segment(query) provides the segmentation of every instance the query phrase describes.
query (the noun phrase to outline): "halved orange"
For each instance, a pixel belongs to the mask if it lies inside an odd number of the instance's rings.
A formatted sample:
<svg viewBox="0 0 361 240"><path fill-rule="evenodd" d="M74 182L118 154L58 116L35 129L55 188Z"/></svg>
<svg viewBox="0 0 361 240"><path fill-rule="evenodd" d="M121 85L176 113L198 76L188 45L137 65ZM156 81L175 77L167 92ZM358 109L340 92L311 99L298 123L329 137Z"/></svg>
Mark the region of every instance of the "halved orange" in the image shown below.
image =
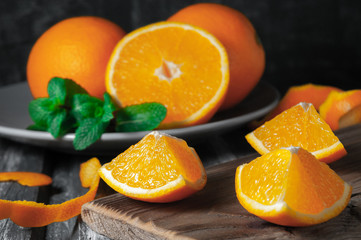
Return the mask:
<svg viewBox="0 0 361 240"><path fill-rule="evenodd" d="M111 187L115 190L124 195L134 199L150 202L170 202L182 199L200 190L205 186L207 179L205 170L202 163L194 149L188 146L184 140L155 131L148 134L136 144L132 146L124 152L120 154L110 162L102 166L99 171L100 177Z"/></svg>
<svg viewBox="0 0 361 240"><path fill-rule="evenodd" d="M328 125L320 116L312 104L302 102L283 112L261 126L252 132L246 135L246 138L253 148L262 155L279 148L294 146L301 147L312 153L315 157L321 161L329 163L334 161L347 154L344 147Z"/></svg>
<svg viewBox="0 0 361 240"><path fill-rule="evenodd" d="M339 122L342 116L343 116L354 108L355 108L361 105L361 90L357 89L358 90L353 90L342 92L334 92L336 91L331 92L325 101L320 107L320 114L323 119L328 123L332 130L336 130L339 129Z"/></svg>
<svg viewBox="0 0 361 240"><path fill-rule="evenodd" d="M312 225L324 222L340 214L349 202L352 191L351 186L345 182L326 164L319 161L311 154L302 148L294 147L279 149L273 151L237 168L235 180L235 185L237 197L244 208L253 214L267 221L281 225L290 226L305 226Z"/></svg>
<svg viewBox="0 0 361 240"><path fill-rule="evenodd" d="M214 36L202 29L187 24L168 22L159 22L138 29L125 36L116 46L109 61L106 73L106 89L121 106L125 106L147 102L159 102L167 107L167 115L159 128L183 127L207 122L216 112L224 99L229 81L229 70L227 53L222 45Z"/></svg>

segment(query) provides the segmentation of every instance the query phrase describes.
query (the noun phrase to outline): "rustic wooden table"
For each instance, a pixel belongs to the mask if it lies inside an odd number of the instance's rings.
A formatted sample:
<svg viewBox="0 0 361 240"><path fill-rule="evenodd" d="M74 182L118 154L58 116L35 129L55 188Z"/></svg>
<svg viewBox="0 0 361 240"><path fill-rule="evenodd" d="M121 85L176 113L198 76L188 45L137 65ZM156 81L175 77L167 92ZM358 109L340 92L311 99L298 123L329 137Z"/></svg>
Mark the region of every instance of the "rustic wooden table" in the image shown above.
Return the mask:
<svg viewBox="0 0 361 240"><path fill-rule="evenodd" d="M81 187L78 174L80 164L92 157L97 156L102 164L109 161L116 155L77 155L54 151L49 149L27 145L2 138L0 138L0 171L21 171L42 172L52 177L53 181L52 186L38 187L25 187L13 182L0 182L0 198L10 200L29 200L51 204L61 203L65 201L79 196L85 193L87 189ZM8 219L0 220L0 239L109 239L92 231L79 217L75 217L65 222L54 223L45 227L37 228L24 228L18 226ZM245 129L240 128L234 130L230 133L209 137L189 144L195 148L206 166L214 165L232 160L253 151L244 139ZM109 194L114 192L105 185L101 183L99 190L100 194Z"/></svg>
<svg viewBox="0 0 361 240"><path fill-rule="evenodd" d="M88 190L81 187L78 174L80 164L93 156L69 154L23 144L2 138L0 138L0 171L24 171L41 172L47 174L53 178L53 182L50 186L42 187L25 187L13 182L6 182L0 183L0 199L17 200L22 199L53 204L60 203L83 194ZM247 227L251 230L247 236L251 239L259 239L262 234L252 235L259 228L259 233L265 232L262 238L295 239L305 238L352 239L361 238L361 201L360 188L356 187L348 206L342 214L327 225L298 229L281 227L265 222L256 225L248 224ZM239 128L227 133L215 136L211 136L189 144L196 149L202 160L211 173L214 166L221 164L226 166L234 160L256 152L245 141L244 136L249 130L245 128ZM19 227L10 220L6 219L0 221L0 239L99 239L103 240L108 238L93 231L82 220L80 216L64 222L55 223L39 228L27 228ZM357 126L346 133L339 133L341 141L348 135L349 139L346 148L353 153L352 157L361 161L361 157L354 151L361 152L361 127ZM102 182L97 193L109 195L115 193ZM359 184L361 180L361 170L358 163L358 168L353 176ZM110 161L114 156L96 156L104 163ZM327 229L328 234L319 229ZM232 239L238 239L233 234ZM349 133L353 134L350 139Z"/></svg>

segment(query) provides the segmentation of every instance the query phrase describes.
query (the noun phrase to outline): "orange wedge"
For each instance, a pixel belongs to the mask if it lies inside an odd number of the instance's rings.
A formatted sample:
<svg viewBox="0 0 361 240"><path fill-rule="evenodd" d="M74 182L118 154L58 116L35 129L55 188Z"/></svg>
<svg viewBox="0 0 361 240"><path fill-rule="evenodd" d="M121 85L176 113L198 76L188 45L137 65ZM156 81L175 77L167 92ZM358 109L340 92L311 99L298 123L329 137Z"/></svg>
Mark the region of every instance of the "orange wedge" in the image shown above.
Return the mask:
<svg viewBox="0 0 361 240"><path fill-rule="evenodd" d="M317 110L319 109L320 105L324 102L331 91L341 92L343 90L331 86L317 85L309 83L310 84L306 84L298 86L294 86L288 89L288 90L282 99L274 110L267 115L266 120L267 121L271 119L289 108L301 102L305 102L312 103Z"/></svg>
<svg viewBox="0 0 361 240"><path fill-rule="evenodd" d="M119 105L125 106L147 102L159 102L167 107L167 115L159 128L171 128L188 126L207 122L215 113L221 105L225 97L229 81L229 71L227 54L223 46L215 37L204 30L187 24L168 22L159 22L138 29L128 34L118 43L113 52L107 67L106 76L106 88Z"/></svg>
<svg viewBox="0 0 361 240"><path fill-rule="evenodd" d="M331 92L328 97L325 101L320 107L320 114L323 119L329 124L332 130L336 130L340 128L339 123L342 116L343 116L353 109L361 105L361 90L349 90L351 91L339 92ZM350 115L359 116L356 113L360 110L355 110L354 114ZM356 124L358 118L356 118Z"/></svg>
<svg viewBox="0 0 361 240"><path fill-rule="evenodd" d="M296 105L278 115L252 132L246 135L246 138L253 148L262 155L279 148L294 146L301 147L312 153L315 157L321 161L329 163L334 161L346 155L346 151L343 145L335 135L327 124L320 116L313 106L312 104L303 102Z"/></svg>
<svg viewBox="0 0 361 240"><path fill-rule="evenodd" d="M237 168L235 180L235 185L237 197L244 208L251 213L267 221L281 225L288 226L305 226L312 225L324 222L340 214L349 202L352 190L351 186L345 182L326 164L319 161L311 154L302 148L290 147L291 148L279 149L273 151Z"/></svg>
<svg viewBox="0 0 361 240"><path fill-rule="evenodd" d="M115 190L124 195L134 199L150 202L170 202L182 199L202 189L206 183L206 173L202 163L194 149L189 147L185 141L159 132L151 132L140 141L119 155L110 162L102 166L99 170L100 177L111 187Z"/></svg>

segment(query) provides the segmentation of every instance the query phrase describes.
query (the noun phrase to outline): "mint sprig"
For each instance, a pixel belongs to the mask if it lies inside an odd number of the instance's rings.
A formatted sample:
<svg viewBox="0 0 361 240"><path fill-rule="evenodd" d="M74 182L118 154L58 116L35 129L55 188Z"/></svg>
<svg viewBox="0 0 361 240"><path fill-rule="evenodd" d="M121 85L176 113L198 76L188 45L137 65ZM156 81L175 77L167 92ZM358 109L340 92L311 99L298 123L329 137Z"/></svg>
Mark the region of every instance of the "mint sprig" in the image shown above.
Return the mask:
<svg viewBox="0 0 361 240"><path fill-rule="evenodd" d="M158 127L165 117L167 110L162 104L156 103L147 103L120 108L112 100L111 96L107 93L103 95L104 100L91 96L82 87L71 80L56 77L51 79L48 85L48 98L39 98L30 102L29 107L29 113L31 118L35 123L27 129L49 132L55 138L59 138L70 132L75 132L75 136L73 145L76 150L84 150L101 138L102 134L107 131L127 132L142 131L148 131Z"/></svg>

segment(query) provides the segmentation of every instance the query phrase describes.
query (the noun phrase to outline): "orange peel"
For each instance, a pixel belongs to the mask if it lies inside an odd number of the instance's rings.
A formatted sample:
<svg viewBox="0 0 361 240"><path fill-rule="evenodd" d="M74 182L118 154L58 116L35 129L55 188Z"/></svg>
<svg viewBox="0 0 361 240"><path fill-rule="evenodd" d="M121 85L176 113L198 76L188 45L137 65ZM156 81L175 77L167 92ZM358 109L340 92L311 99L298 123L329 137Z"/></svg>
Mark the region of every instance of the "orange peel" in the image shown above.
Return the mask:
<svg viewBox="0 0 361 240"><path fill-rule="evenodd" d="M357 89L355 90L351 90L343 92L331 92L325 101L320 107L319 111L321 116L328 124L332 130L336 130L340 128L339 122L342 116L343 116L353 109L361 105L361 89Z"/></svg>
<svg viewBox="0 0 361 240"><path fill-rule="evenodd" d="M100 178L97 172L101 166L99 161L96 157L89 160L81 164L79 175L83 187L90 187L89 191L85 194L79 197L72 199L60 204L47 205L42 203L38 203L33 201L13 201L0 199L0 220L9 218L16 224L23 227L42 227L54 222L58 222L65 221L80 214L82 205L94 199L98 188Z"/></svg>
<svg viewBox="0 0 361 240"><path fill-rule="evenodd" d="M15 181L22 185L31 187L34 186L44 186L48 185L52 183L52 179L48 176L44 174L40 173L30 172L0 172L0 182L7 181Z"/></svg>
<svg viewBox="0 0 361 240"><path fill-rule="evenodd" d="M310 83L306 84L297 86L293 86L289 88L284 96L280 101L278 105L268 114L261 120L252 122L252 127L257 127L261 125L266 121L268 121L275 117L284 111L294 106L301 102L305 102L312 103L317 111L321 105L327 98L329 94L333 91L338 92L342 92L342 90L332 86L324 85L318 85Z"/></svg>

